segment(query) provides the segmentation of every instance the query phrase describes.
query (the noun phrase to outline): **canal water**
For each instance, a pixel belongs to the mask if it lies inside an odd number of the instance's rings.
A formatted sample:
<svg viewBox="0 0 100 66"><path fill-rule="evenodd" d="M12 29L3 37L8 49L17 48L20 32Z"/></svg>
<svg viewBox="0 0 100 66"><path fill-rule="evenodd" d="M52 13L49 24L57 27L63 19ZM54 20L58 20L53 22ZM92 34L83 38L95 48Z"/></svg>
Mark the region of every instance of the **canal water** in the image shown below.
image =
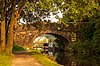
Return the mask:
<svg viewBox="0 0 100 66"><path fill-rule="evenodd" d="M100 56L94 55L74 55L76 54L73 55L70 53L66 51L55 51L51 52L52 51L48 52L48 55L54 58L54 61L64 66L100 66Z"/></svg>

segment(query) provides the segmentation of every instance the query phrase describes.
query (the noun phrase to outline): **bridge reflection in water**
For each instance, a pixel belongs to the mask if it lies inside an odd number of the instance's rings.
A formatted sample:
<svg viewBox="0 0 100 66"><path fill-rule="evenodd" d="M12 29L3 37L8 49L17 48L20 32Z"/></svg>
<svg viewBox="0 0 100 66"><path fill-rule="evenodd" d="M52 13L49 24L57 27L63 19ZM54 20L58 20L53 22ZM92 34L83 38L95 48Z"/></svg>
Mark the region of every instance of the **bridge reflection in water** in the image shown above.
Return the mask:
<svg viewBox="0 0 100 66"><path fill-rule="evenodd" d="M69 63L70 59L69 60L69 55L67 51L68 49L69 43L67 39L60 35L51 33L47 33L50 35L54 36L56 39L55 40L48 43L47 42L48 46L47 44L48 48L48 52L46 51L45 53L51 57L53 57L53 60L62 65L65 65ZM45 42L45 44L46 44L46 43Z"/></svg>

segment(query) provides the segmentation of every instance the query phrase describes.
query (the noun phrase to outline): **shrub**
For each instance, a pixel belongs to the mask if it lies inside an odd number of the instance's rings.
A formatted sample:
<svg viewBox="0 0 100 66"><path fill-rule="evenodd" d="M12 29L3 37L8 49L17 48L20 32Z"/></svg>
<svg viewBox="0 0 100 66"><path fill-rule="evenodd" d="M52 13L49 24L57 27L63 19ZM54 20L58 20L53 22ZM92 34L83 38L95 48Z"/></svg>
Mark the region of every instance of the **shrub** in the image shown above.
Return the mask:
<svg viewBox="0 0 100 66"><path fill-rule="evenodd" d="M96 30L93 37L93 46L94 52L99 53L100 51L100 28Z"/></svg>

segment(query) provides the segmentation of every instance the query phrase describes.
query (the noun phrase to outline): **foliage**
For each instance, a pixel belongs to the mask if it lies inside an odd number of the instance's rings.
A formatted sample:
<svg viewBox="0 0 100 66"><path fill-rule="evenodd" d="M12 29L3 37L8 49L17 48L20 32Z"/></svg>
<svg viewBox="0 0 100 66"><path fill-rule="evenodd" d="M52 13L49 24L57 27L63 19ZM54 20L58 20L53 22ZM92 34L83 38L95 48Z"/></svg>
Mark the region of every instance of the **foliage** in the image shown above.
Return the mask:
<svg viewBox="0 0 100 66"><path fill-rule="evenodd" d="M75 53L84 54L90 54L88 55L93 54L98 54L96 55L100 54L99 51L100 53L100 29L98 29L94 32L93 37L93 39L89 40L87 39L84 41L83 42L79 41L73 44L72 45L71 47L73 52ZM90 38L91 38L91 37L90 36Z"/></svg>
<svg viewBox="0 0 100 66"><path fill-rule="evenodd" d="M93 37L93 44L94 42L93 47L94 51L98 53L100 52L100 28L96 30Z"/></svg>
<svg viewBox="0 0 100 66"><path fill-rule="evenodd" d="M73 0L69 1L67 4L63 4L67 6L66 12L64 13L64 17L61 19L65 22L89 22L87 21L91 19L89 18L93 18L94 14L96 14L97 11L98 13L99 8L99 2L97 2L94 0L79 0L81 1L77 0Z"/></svg>
<svg viewBox="0 0 100 66"><path fill-rule="evenodd" d="M53 61L49 59L44 55L37 52L38 51L33 51L33 53L32 53L34 58L35 58L42 64L44 65L42 66L60 66L60 65Z"/></svg>
<svg viewBox="0 0 100 66"><path fill-rule="evenodd" d="M11 66L11 56L9 56L6 54L1 54L0 52L0 66Z"/></svg>
<svg viewBox="0 0 100 66"><path fill-rule="evenodd" d="M96 23L89 22L87 23L83 24L85 23L82 24L85 26L82 27L81 25L78 29L78 32L81 33L82 36L85 36L83 38L86 40L91 40L93 37L93 35L96 30L95 25Z"/></svg>
<svg viewBox="0 0 100 66"><path fill-rule="evenodd" d="M89 19L89 23L86 23L85 27L79 28L78 32L79 30L80 32L81 33L84 38L85 36L85 40L83 41L79 41L71 45L72 51L80 53L81 53L85 54L83 53L91 55L89 54L95 54L99 55L100 53L100 12L98 12L93 16L95 17L90 20ZM82 39L84 39L83 37ZM79 40L80 40L80 39L79 38Z"/></svg>
<svg viewBox="0 0 100 66"><path fill-rule="evenodd" d="M26 50L22 47L18 45L14 44L13 45L13 51L12 49L13 52L20 51L24 51Z"/></svg>
<svg viewBox="0 0 100 66"><path fill-rule="evenodd" d="M72 50L72 52L80 54L92 54L93 52L93 47L91 43L93 42L91 42L87 40L87 41L82 42L80 41L77 42L71 46Z"/></svg>
<svg viewBox="0 0 100 66"><path fill-rule="evenodd" d="M22 17L24 21L31 22L37 22L44 21L48 21L50 20L46 20L44 19L48 17L49 18L50 17L50 13L56 8L52 8L55 7L54 2L54 0L35 0L33 1L26 1L25 6L22 11L21 15L21 19ZM56 9L56 11L57 11L57 10Z"/></svg>
<svg viewBox="0 0 100 66"><path fill-rule="evenodd" d="M81 1L77 0L66 0L68 1L64 0L35 0L33 1L27 0L25 4L25 7L23 8L21 16L25 21L32 22L46 21L45 18L49 18L51 14L49 13L51 13L57 17L54 17L58 19L62 22L66 22L64 23L69 22L87 22L92 18L94 18L94 16L99 10L100 12L99 5L99 1L91 0L79 0ZM59 18L57 15L58 12L59 14L58 10L61 11L62 15L63 13L63 18ZM49 21L51 20L46 20Z"/></svg>
<svg viewBox="0 0 100 66"><path fill-rule="evenodd" d="M71 57L71 61L72 61L76 62L78 66L95 66L93 65L97 66L100 66L99 60L100 62L100 56L92 55L86 55L80 54L78 55L72 55Z"/></svg>

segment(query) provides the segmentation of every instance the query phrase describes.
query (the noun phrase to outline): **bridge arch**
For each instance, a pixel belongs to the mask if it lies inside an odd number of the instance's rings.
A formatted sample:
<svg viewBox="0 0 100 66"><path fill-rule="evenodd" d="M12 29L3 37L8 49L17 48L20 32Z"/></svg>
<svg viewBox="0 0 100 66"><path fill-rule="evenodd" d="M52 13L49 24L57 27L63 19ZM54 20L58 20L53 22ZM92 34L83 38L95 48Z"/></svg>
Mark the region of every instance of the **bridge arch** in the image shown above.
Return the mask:
<svg viewBox="0 0 100 66"><path fill-rule="evenodd" d="M48 34L53 36L57 38L54 42L56 42L58 46L59 46L61 50L67 50L68 47L70 42L69 43L68 39L63 36L59 34L53 33L41 33L43 34L39 34L36 38L43 35L44 34Z"/></svg>

